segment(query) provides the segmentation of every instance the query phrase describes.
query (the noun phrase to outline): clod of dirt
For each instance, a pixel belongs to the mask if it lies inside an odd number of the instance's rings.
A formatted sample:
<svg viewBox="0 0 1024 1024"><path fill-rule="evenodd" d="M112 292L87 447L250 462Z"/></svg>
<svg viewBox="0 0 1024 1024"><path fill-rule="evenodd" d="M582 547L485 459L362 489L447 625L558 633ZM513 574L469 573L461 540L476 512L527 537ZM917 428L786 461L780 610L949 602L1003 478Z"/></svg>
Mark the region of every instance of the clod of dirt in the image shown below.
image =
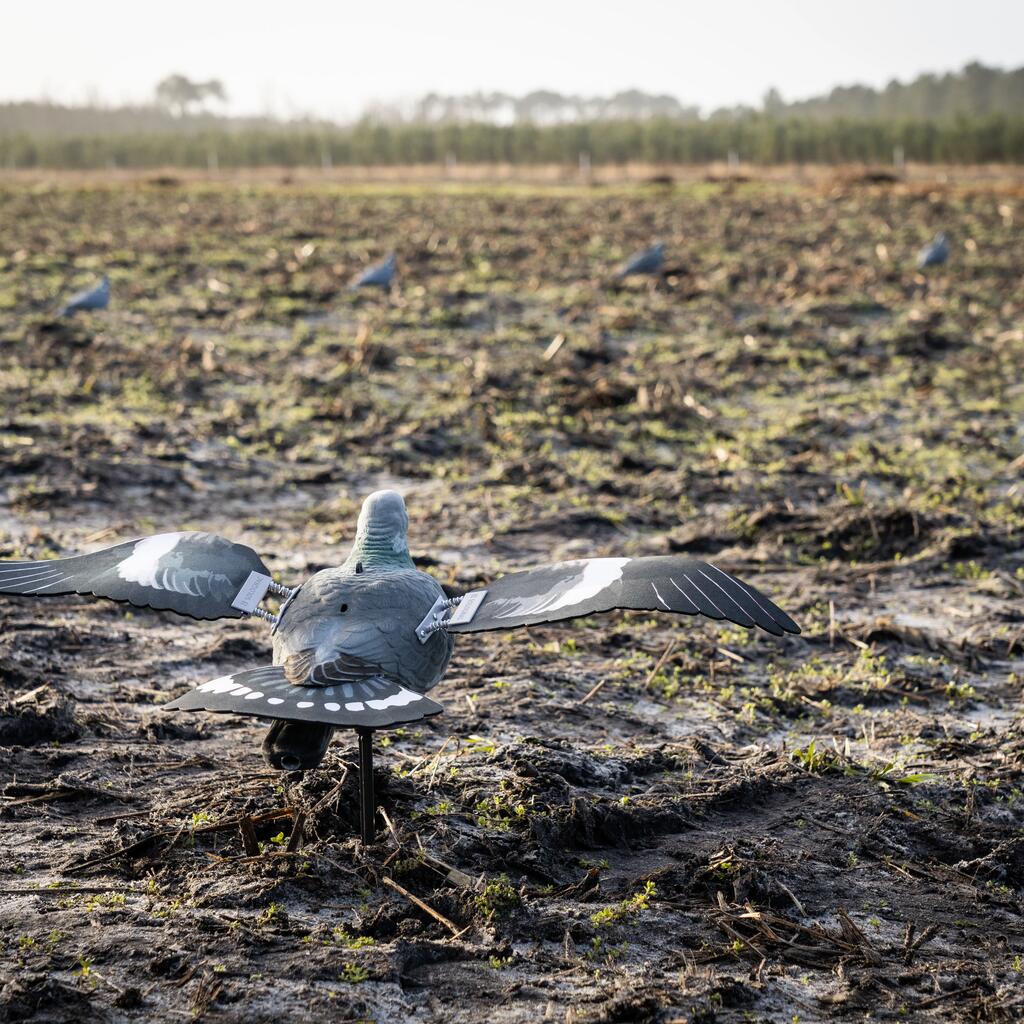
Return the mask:
<svg viewBox="0 0 1024 1024"><path fill-rule="evenodd" d="M824 543L837 557L887 559L899 554L905 557L918 551L929 542L935 524L927 518L907 510L898 508L888 509L856 508L842 512L833 511L830 522L821 533Z"/></svg>
<svg viewBox="0 0 1024 1024"><path fill-rule="evenodd" d="M68 699L66 695L47 685L43 685L9 700L0 701L0 746L32 746L44 743L76 738L81 731L76 719L74 702Z"/></svg>
<svg viewBox="0 0 1024 1024"><path fill-rule="evenodd" d="M86 1020L93 1019L89 996L85 991L66 984L44 974L23 974L18 977L0 974L0 1019L10 1022Z"/></svg>
<svg viewBox="0 0 1024 1024"><path fill-rule="evenodd" d="M138 725L137 734L140 738L158 741L175 740L191 740L204 738L206 734L205 723L201 722L195 723L174 720L162 712L156 711L146 716Z"/></svg>

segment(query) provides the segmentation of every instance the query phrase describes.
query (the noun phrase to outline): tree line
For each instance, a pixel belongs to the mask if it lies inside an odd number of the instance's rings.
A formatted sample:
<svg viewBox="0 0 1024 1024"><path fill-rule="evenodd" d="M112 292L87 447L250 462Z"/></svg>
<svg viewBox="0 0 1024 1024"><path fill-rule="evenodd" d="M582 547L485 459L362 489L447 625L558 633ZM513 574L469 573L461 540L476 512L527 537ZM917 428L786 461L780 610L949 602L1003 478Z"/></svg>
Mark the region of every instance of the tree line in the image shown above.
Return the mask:
<svg viewBox="0 0 1024 1024"><path fill-rule="evenodd" d="M760 107L723 108L706 116L670 96L631 90L608 97L581 97L540 90L519 98L502 93L425 97L407 114L381 107L352 126L320 121L225 117L210 112L209 103L225 102L228 94L219 79L196 83L177 73L158 82L151 105L115 108L62 106L45 102L0 104L0 167L92 169L113 166L136 168L163 166L204 167L421 165L463 163L594 165L631 162L698 164L727 159L759 164L881 162L897 159L947 163L1024 162L1024 68L1006 71L973 63L946 75L924 74L906 84L894 81L880 91L862 86L838 87L826 95L789 104L771 89Z"/></svg>
<svg viewBox="0 0 1024 1024"><path fill-rule="evenodd" d="M924 73L906 84L894 79L881 89L860 85L838 86L825 95L787 103L776 89L769 89L758 108L748 105L720 108L705 115L707 120L744 120L760 112L773 119L830 120L838 118L858 120L940 120L962 115L1020 114L1024 109L1024 68L1004 70L972 62L961 70L944 74ZM546 124L641 119L701 120L701 110L695 105L688 105L671 96L629 90L606 97L584 97L540 89L519 97L499 92L452 95L429 94L418 101L407 116L391 106L376 110L377 119L391 122L403 120L433 124L477 122Z"/></svg>
<svg viewBox="0 0 1024 1024"><path fill-rule="evenodd" d="M775 118L760 114L737 120L686 122L662 119L566 124L548 126L469 124L432 125L360 123L349 128L304 127L205 129L187 133L158 132L123 135L54 136L0 135L0 167L77 169L178 167L189 168L449 165L463 163L594 165L634 162L696 164L727 160L766 165L788 163L889 163L897 153L908 161L952 163L1024 163L1024 117L1001 114L933 120Z"/></svg>

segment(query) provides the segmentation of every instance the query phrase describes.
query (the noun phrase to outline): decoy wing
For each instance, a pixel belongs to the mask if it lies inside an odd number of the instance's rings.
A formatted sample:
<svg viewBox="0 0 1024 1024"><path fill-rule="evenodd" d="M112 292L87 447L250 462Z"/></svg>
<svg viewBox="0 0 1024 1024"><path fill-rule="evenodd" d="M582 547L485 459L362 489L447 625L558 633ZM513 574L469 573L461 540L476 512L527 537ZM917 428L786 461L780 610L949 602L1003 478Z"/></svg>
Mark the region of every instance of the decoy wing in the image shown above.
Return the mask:
<svg viewBox="0 0 1024 1024"><path fill-rule="evenodd" d="M127 602L136 606L169 610L198 619L236 618L254 610L272 582L271 574L254 549L205 532L162 533L83 555L44 561L0 562L0 593L45 596L74 593L87 594Z"/></svg>
<svg viewBox="0 0 1024 1024"><path fill-rule="evenodd" d="M207 682L165 706L164 710L202 710L248 714L262 717L316 722L344 727L380 728L415 721L442 712L443 706L383 675L358 675L347 660L345 666L334 672L328 665L319 678L345 680L329 685L302 686L289 681L284 665L242 671Z"/></svg>
<svg viewBox="0 0 1024 1024"><path fill-rule="evenodd" d="M572 618L615 609L656 610L702 615L748 627L758 626L775 635L801 632L796 623L763 594L708 562L672 556L655 556L639 558L599 558L568 561L504 576L484 590L466 594L444 627L451 634L511 628Z"/></svg>

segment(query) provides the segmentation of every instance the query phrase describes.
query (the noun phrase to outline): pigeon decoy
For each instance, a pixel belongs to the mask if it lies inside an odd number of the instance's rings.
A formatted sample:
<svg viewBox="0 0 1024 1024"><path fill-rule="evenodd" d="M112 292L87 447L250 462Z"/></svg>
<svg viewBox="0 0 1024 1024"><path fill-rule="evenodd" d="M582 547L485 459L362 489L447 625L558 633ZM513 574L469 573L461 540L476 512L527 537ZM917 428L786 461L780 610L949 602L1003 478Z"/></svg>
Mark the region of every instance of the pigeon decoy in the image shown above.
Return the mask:
<svg viewBox="0 0 1024 1024"><path fill-rule="evenodd" d="M350 290L374 286L386 289L390 287L396 272L396 256L393 251L382 261L369 267L356 277L350 285Z"/></svg>
<svg viewBox="0 0 1024 1024"><path fill-rule="evenodd" d="M98 310L107 308L110 300L110 285L108 276L104 274L100 281L92 286L73 295L58 312L58 317L65 317L84 310Z"/></svg>
<svg viewBox="0 0 1024 1024"><path fill-rule="evenodd" d="M620 282L629 276L640 275L657 275L663 267L665 246L663 242L659 242L649 248L632 255L615 275L615 280Z"/></svg>
<svg viewBox="0 0 1024 1024"><path fill-rule="evenodd" d="M617 608L698 614L775 634L800 633L795 622L762 593L709 563L675 556L578 558L507 575L483 588L449 598L434 578L416 569L407 545L408 515L401 495L382 489L363 501L351 552L339 567L321 570L294 589L275 583L262 559L251 548L205 532L162 533L84 555L45 561L0 562L0 593L30 595L89 594L203 619L258 617L270 623L273 651L271 665L238 671L204 683L165 706L169 709L233 712L274 719L262 748L270 766L284 770L308 769L320 763L335 727L352 727L358 732L361 782L361 835L366 844L374 838L372 731L438 714L443 708L425 695L445 674L457 634L510 628L571 619ZM269 594L282 601L275 615L260 605Z"/></svg>
<svg viewBox="0 0 1024 1024"><path fill-rule="evenodd" d="M939 232L932 240L919 251L917 258L917 265L920 270L928 267L941 265L947 262L950 253L947 236L944 232Z"/></svg>

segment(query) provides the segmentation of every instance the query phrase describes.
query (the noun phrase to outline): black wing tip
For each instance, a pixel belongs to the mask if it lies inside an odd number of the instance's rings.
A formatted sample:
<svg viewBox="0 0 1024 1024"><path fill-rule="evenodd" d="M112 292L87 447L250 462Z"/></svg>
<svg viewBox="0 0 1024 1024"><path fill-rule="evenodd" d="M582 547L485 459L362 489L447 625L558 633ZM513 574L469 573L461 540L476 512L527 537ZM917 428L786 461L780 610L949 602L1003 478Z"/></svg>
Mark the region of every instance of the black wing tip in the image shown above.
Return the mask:
<svg viewBox="0 0 1024 1024"><path fill-rule="evenodd" d="M801 627L784 612L773 604L771 616L775 629L761 623L757 623L763 630L775 636L780 637L787 635L798 635L802 633Z"/></svg>

